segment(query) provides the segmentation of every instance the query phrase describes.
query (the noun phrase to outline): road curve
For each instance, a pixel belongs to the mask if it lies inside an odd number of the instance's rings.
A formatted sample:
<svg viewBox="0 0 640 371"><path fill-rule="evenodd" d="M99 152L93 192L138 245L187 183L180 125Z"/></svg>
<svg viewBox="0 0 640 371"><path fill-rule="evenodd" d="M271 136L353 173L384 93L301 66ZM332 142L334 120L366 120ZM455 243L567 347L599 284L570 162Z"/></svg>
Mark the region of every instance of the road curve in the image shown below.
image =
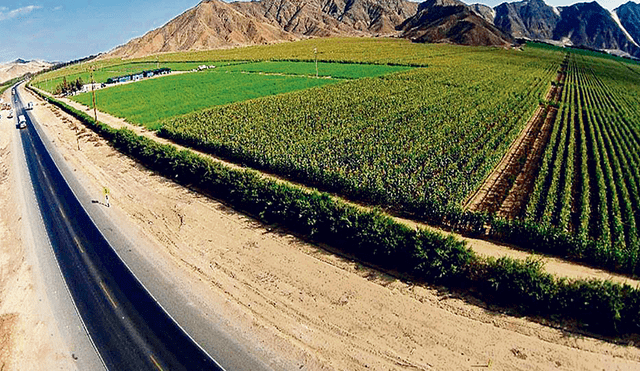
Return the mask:
<svg viewBox="0 0 640 371"><path fill-rule="evenodd" d="M183 331L145 289L118 256L82 206L60 172L33 125L32 118L24 108L17 90L13 98L16 118L25 114L27 128L21 130L21 138L34 191L50 241L63 276L79 313L90 336L107 369L114 370L222 370L221 366L215 361Z"/></svg>

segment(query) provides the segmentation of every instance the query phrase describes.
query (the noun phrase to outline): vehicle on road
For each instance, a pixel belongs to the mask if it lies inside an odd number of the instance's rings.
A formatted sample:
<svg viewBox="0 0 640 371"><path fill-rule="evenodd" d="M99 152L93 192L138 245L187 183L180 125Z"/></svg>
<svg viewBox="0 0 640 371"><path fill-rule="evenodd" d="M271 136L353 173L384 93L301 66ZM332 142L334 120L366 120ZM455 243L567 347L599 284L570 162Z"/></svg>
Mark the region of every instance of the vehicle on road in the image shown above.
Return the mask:
<svg viewBox="0 0 640 371"><path fill-rule="evenodd" d="M32 102L28 102L26 109L28 110L32 110L34 106L34 103Z"/></svg>
<svg viewBox="0 0 640 371"><path fill-rule="evenodd" d="M17 125L19 129L23 129L26 128L26 119L24 115L20 115L18 121L18 125Z"/></svg>

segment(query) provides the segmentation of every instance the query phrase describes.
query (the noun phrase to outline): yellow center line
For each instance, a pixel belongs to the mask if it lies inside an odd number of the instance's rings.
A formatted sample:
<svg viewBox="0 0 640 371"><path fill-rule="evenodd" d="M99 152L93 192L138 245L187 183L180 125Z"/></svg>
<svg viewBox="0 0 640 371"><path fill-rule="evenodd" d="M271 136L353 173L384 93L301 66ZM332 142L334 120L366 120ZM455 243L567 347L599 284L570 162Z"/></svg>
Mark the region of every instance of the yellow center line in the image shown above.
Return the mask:
<svg viewBox="0 0 640 371"><path fill-rule="evenodd" d="M155 357L151 354L149 357L158 370L163 371L164 371L162 367L160 365L156 360Z"/></svg>
<svg viewBox="0 0 640 371"><path fill-rule="evenodd" d="M114 308L117 308L117 306L115 302L107 288L104 283L105 282L100 282L100 285L109 300Z"/></svg>
<svg viewBox="0 0 640 371"><path fill-rule="evenodd" d="M68 220L66 215L63 209L59 206L58 205L59 212L60 212L62 217L64 218L62 219Z"/></svg>
<svg viewBox="0 0 640 371"><path fill-rule="evenodd" d="M82 253L86 253L85 252L79 240L75 235L73 238L74 242L78 248Z"/></svg>

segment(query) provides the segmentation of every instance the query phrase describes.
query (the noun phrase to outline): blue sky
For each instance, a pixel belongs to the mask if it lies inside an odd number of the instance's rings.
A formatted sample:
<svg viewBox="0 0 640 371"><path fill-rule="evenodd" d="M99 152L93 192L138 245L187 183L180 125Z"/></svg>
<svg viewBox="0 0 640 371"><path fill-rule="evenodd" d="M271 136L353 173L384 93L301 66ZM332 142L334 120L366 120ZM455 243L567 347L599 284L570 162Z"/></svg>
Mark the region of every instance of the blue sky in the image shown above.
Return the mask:
<svg viewBox="0 0 640 371"><path fill-rule="evenodd" d="M110 50L115 47L162 25L186 10L198 4L199 0L70 0L66 1L32 0L20 1L0 0L0 63L18 59L41 59L49 61L67 61ZM627 0L598 0L604 8L613 9ZM560 0L546 0L549 4L557 6L568 5L578 1ZM497 5L505 0L467 0L468 3L481 2L491 6Z"/></svg>
<svg viewBox="0 0 640 371"><path fill-rule="evenodd" d="M30 0L24 1L0 0L0 63L14 60L18 58L27 59L41 59L51 61L67 61L106 51L113 48L164 24L186 10L198 4L199 0L85 0Z"/></svg>

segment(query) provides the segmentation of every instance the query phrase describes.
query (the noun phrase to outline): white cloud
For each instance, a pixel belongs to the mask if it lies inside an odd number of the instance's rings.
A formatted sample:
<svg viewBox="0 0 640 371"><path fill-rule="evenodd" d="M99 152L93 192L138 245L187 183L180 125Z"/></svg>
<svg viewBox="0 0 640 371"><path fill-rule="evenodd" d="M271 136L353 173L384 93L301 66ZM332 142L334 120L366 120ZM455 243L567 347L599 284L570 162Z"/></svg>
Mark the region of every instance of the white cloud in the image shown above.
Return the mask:
<svg viewBox="0 0 640 371"><path fill-rule="evenodd" d="M28 6L9 11L7 12L8 9L6 7L0 8L0 21L1 21L13 18L21 15L25 15L33 11L34 10L42 8L39 6L29 5L31 6Z"/></svg>
<svg viewBox="0 0 640 371"><path fill-rule="evenodd" d="M60 10L64 7L60 6L56 6L53 10L55 11Z"/></svg>

